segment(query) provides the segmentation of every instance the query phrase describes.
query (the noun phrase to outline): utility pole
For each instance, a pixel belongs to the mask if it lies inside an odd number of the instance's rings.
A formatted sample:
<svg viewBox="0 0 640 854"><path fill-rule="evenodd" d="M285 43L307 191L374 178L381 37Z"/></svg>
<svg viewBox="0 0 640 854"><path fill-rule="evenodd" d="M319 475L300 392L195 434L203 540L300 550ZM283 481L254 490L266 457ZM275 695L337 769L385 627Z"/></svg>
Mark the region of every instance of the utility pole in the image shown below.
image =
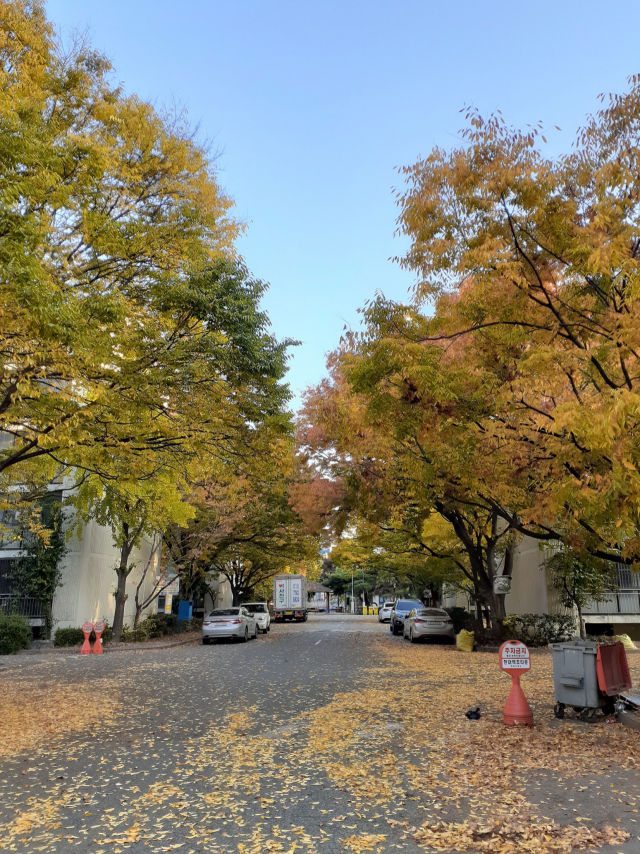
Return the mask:
<svg viewBox="0 0 640 854"><path fill-rule="evenodd" d="M353 614L355 613L354 592L354 581L353 566L352 569L352 580L351 601L351 613Z"/></svg>

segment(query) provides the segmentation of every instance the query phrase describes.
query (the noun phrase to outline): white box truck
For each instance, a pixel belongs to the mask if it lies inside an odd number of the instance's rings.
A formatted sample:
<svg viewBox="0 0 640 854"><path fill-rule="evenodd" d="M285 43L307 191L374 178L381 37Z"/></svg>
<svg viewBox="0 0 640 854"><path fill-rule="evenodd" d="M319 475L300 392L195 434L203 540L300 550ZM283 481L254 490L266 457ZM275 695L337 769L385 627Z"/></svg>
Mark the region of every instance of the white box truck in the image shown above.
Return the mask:
<svg viewBox="0 0 640 854"><path fill-rule="evenodd" d="M304 575L282 574L274 576L273 585L274 621L284 621L288 619L306 621L308 616L307 605L307 579Z"/></svg>

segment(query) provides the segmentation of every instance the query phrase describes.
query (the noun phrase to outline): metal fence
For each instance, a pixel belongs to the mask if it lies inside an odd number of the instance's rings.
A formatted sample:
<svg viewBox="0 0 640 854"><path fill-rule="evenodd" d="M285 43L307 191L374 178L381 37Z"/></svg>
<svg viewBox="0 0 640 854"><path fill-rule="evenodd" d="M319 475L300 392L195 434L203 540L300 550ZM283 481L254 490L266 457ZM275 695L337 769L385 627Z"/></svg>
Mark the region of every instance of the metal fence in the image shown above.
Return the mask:
<svg viewBox="0 0 640 854"><path fill-rule="evenodd" d="M10 594L0 595L0 613L3 614L17 613L30 619L45 619L45 608L39 599L32 597L20 597Z"/></svg>
<svg viewBox="0 0 640 854"><path fill-rule="evenodd" d="M614 613L625 614L640 614L640 573L632 572L625 564L618 564L618 590L610 594L602 601L589 603L582 611L586 614L610 614Z"/></svg>

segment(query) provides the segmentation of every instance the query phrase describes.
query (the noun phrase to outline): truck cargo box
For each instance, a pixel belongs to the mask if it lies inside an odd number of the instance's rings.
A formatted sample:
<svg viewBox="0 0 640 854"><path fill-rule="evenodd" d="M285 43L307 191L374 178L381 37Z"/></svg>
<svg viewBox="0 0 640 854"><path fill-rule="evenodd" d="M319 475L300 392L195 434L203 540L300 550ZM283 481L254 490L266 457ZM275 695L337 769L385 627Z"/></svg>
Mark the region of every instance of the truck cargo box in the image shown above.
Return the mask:
<svg viewBox="0 0 640 854"><path fill-rule="evenodd" d="M273 588L274 617L276 621L283 621L289 619L307 621L307 579L304 575L282 574L274 577Z"/></svg>

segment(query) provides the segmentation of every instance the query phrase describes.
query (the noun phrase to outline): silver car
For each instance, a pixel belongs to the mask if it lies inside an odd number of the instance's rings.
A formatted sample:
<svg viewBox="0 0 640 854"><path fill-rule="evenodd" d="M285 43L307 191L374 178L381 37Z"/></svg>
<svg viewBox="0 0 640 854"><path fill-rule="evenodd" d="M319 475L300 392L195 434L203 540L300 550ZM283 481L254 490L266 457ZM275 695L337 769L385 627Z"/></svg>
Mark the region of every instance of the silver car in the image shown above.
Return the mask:
<svg viewBox="0 0 640 854"><path fill-rule="evenodd" d="M404 621L403 637L414 643L423 638L442 638L453 644L455 640L453 621L445 610L437 608L427 608L413 609Z"/></svg>
<svg viewBox="0 0 640 854"><path fill-rule="evenodd" d="M396 602L386 602L379 608L378 615L378 622L389 622L391 617L391 613Z"/></svg>
<svg viewBox="0 0 640 854"><path fill-rule="evenodd" d="M205 645L219 638L235 638L245 642L252 638L257 638L258 630L256 620L244 606L237 606L224 609L213 610L205 619L202 626L202 641Z"/></svg>
<svg viewBox="0 0 640 854"><path fill-rule="evenodd" d="M270 614L267 604L263 602L257 602L253 603L246 603L242 606L252 615L253 615L256 621L258 629L264 633L270 632Z"/></svg>

